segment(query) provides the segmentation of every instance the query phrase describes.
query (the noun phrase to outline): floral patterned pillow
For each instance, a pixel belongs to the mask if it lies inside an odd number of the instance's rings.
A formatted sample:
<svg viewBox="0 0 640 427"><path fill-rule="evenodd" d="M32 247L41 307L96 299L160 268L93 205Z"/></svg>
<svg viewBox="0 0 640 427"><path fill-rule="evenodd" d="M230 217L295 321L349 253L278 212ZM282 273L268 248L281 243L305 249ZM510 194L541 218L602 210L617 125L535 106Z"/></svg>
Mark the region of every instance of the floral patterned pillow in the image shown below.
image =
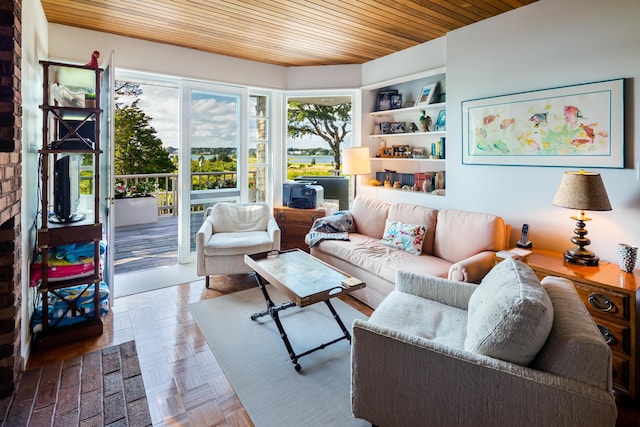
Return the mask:
<svg viewBox="0 0 640 427"><path fill-rule="evenodd" d="M400 249L412 254L417 255L421 254L424 239L426 231L426 225L405 224L400 222L391 220L387 218L381 243L388 246Z"/></svg>

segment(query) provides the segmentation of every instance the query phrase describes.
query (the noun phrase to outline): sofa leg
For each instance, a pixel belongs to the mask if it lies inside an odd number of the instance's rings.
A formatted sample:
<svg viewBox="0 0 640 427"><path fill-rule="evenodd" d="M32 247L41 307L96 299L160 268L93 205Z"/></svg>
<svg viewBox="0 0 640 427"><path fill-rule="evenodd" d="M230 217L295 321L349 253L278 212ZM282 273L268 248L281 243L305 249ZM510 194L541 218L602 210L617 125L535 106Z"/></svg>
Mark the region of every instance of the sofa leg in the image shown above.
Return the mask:
<svg viewBox="0 0 640 427"><path fill-rule="evenodd" d="M205 277L205 285L207 289L210 289L210 276L208 275L206 276Z"/></svg>

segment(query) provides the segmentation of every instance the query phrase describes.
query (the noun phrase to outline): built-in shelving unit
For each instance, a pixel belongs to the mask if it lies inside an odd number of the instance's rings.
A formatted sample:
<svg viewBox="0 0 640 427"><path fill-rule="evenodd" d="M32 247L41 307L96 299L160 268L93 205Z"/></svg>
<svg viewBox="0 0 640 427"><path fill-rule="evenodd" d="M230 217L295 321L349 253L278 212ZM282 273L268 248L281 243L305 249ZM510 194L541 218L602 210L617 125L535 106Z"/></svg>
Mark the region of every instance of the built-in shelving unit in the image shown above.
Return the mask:
<svg viewBox="0 0 640 427"><path fill-rule="evenodd" d="M362 88L363 110L363 136L362 145L368 145L371 153L371 173L369 180L377 179L383 183L388 176L392 179L391 186L366 186L368 182L364 176L362 183L364 191L386 200L405 197L411 192L411 197L417 196L443 199L446 194L444 180L446 168L446 69L443 67L411 75L366 86ZM424 88L437 83L437 92L429 104L415 105ZM401 107L380 110L380 99L388 92L394 93L398 95L392 102L392 107ZM430 124L427 130L423 130L421 118L426 116L430 117ZM422 186L422 179L425 175L432 180L432 186ZM392 188L396 181L402 183L401 188ZM438 116L445 119L444 125L438 122ZM398 174L389 176L385 171L394 171ZM413 190L407 190L410 182ZM413 186L420 182L419 188ZM439 182L435 182L437 175Z"/></svg>

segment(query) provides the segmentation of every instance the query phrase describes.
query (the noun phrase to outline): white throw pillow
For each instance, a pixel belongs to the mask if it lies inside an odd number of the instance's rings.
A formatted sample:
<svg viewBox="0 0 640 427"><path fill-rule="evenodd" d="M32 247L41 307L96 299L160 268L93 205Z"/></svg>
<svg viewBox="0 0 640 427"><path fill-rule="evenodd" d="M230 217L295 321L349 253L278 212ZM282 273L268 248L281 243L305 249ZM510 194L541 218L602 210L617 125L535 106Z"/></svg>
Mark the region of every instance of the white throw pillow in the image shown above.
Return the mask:
<svg viewBox="0 0 640 427"><path fill-rule="evenodd" d="M467 334L465 341L466 350L525 366L531 362L545 343L553 324L553 308L550 298L529 266L512 258L508 258L497 265L487 274L469 300Z"/></svg>
<svg viewBox="0 0 640 427"><path fill-rule="evenodd" d="M212 212L210 215L212 219L214 233L231 232L266 231L271 212L268 205L264 204L247 204L225 203L218 203L213 206Z"/></svg>
<svg viewBox="0 0 640 427"><path fill-rule="evenodd" d="M401 249L409 253L416 255L421 255L423 243L427 226L423 225L406 224L388 219L387 218L381 243L394 248Z"/></svg>

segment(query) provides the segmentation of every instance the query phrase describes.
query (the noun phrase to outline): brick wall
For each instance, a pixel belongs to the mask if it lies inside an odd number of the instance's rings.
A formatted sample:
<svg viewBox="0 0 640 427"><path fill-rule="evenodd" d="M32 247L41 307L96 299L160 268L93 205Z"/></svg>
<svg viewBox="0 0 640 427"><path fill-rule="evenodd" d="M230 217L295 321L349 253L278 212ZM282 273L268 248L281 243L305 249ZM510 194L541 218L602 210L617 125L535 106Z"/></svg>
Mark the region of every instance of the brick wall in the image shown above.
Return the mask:
<svg viewBox="0 0 640 427"><path fill-rule="evenodd" d="M16 378L20 370L21 322L21 237L20 211L21 189L21 57L21 0L14 1L0 0L0 398L8 396L14 391Z"/></svg>

